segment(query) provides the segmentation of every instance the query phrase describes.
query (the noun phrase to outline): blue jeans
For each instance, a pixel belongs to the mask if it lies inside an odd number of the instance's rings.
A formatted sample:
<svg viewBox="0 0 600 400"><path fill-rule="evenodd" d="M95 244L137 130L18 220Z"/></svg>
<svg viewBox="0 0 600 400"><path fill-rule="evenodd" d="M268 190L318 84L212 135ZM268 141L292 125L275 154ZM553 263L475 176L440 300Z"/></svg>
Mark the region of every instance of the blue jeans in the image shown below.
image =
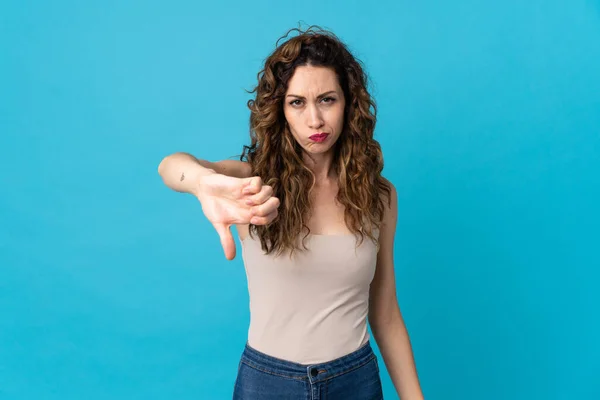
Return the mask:
<svg viewBox="0 0 600 400"><path fill-rule="evenodd" d="M309 365L295 363L279 359L262 353L246 345L240 361L233 398L235 400L383 400L383 393L379 373L378 360L368 342L358 350L342 357L325 363Z"/></svg>

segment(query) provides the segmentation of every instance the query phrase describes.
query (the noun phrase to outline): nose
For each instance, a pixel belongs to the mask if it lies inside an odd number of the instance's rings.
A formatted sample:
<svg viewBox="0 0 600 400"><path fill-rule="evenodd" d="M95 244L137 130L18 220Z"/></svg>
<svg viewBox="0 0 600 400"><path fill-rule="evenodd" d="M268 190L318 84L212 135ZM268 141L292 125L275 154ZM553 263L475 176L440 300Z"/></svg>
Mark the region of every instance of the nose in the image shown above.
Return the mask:
<svg viewBox="0 0 600 400"><path fill-rule="evenodd" d="M317 106L315 105L310 105L308 108L308 126L312 129L317 129L323 126L324 122L322 117L321 112Z"/></svg>

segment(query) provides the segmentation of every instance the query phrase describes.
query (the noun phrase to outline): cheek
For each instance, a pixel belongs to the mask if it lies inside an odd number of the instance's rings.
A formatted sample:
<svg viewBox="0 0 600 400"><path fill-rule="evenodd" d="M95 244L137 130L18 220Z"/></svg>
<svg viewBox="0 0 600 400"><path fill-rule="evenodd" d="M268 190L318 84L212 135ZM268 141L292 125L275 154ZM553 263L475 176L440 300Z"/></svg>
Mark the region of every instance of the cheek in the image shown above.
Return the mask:
<svg viewBox="0 0 600 400"><path fill-rule="evenodd" d="M344 112L343 108L339 110L334 111L336 112L332 114L332 125L336 127L337 129L341 131L344 125Z"/></svg>
<svg viewBox="0 0 600 400"><path fill-rule="evenodd" d="M288 111L290 112L284 112L284 115L286 119L288 125L291 131L294 132L298 131L299 125L299 118L297 114L292 111Z"/></svg>

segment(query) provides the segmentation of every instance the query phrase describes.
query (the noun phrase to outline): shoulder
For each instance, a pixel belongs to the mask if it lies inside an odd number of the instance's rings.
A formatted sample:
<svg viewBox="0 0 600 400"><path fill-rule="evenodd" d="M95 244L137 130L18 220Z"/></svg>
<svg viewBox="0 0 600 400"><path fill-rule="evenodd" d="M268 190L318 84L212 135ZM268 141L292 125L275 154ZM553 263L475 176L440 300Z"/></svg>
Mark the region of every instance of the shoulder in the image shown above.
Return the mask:
<svg viewBox="0 0 600 400"><path fill-rule="evenodd" d="M384 205L385 213L387 214L391 212L397 212L397 192L395 187L393 183L384 177L382 177L382 180L389 190L390 191L381 191L380 197L381 195Z"/></svg>
<svg viewBox="0 0 600 400"><path fill-rule="evenodd" d="M398 214L397 195L396 189L392 182L384 178L383 180L390 192L381 190L381 194L384 210L380 228L380 240L383 250L385 250L393 248L393 243L395 235Z"/></svg>

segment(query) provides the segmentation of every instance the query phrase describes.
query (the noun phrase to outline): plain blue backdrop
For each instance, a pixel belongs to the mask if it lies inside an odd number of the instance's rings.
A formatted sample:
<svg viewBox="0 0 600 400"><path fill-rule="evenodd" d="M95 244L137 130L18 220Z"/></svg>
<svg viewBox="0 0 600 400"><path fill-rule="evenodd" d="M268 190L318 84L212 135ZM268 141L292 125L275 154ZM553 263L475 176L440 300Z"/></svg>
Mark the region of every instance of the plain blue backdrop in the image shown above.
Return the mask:
<svg viewBox="0 0 600 400"><path fill-rule="evenodd" d="M226 262L217 237L195 198L167 190L156 172L162 156L182 150L213 161L237 156L248 141L248 94L264 59L274 48L276 39L298 23L322 25L338 34L365 64L379 108L376 136L385 151L385 175L396 185L399 195L399 217L395 250L398 297L412 340L421 382L427 399L462 400L538 399L600 399L600 209L600 3L596 1L363 1L293 2L87 1L3 1L0 11L0 399L38 400L229 399L249 320L247 288L241 257ZM397 398L386 371L382 374L386 399Z"/></svg>

